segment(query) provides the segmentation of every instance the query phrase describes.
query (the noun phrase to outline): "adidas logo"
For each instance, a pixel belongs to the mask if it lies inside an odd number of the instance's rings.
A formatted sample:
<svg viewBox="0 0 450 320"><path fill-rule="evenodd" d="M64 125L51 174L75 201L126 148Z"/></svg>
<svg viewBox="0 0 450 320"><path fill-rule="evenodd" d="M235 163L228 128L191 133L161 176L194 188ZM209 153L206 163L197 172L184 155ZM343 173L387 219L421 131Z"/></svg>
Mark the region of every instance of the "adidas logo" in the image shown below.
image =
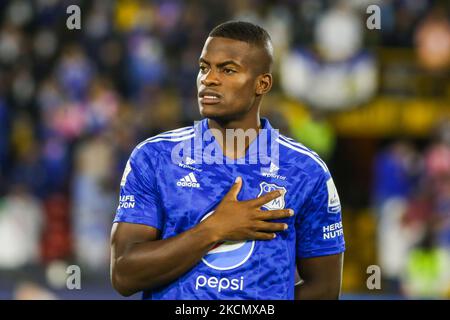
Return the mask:
<svg viewBox="0 0 450 320"><path fill-rule="evenodd" d="M177 186L181 187L200 188L200 184L197 181L195 175L191 172L183 178L182 178L177 182Z"/></svg>

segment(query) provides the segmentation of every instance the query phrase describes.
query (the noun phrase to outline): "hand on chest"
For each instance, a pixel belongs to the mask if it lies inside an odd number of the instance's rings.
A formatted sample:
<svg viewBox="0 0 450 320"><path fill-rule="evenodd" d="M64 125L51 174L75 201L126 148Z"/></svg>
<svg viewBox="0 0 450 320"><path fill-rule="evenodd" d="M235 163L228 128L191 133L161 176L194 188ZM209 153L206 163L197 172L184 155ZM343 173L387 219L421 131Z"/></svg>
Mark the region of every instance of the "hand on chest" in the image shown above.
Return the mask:
<svg viewBox="0 0 450 320"><path fill-rule="evenodd" d="M177 218L187 218L192 222L199 222L203 216L212 211L218 205L229 190L238 176L242 177L243 184L238 196L238 201L250 200L275 190L285 190L284 195L265 204L260 209L265 210L276 210L286 208L290 205L292 182L286 176L289 172L281 169L273 163L264 166L258 165L239 165L229 166L225 164L221 165L199 165L189 158L181 163L174 165L172 169L161 173L164 183L159 186L161 193L161 200L168 214Z"/></svg>

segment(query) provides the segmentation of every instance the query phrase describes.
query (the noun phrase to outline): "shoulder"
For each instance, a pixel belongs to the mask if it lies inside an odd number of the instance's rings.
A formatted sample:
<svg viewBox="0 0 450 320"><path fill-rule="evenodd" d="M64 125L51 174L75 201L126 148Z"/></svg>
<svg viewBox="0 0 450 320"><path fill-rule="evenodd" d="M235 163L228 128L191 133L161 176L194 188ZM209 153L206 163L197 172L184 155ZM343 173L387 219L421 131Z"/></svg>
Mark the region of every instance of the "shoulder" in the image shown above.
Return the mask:
<svg viewBox="0 0 450 320"><path fill-rule="evenodd" d="M195 134L194 126L188 126L186 127L180 128L169 131L164 132L154 136L148 138L137 145L133 153L144 153L148 154L157 153L167 150L171 150L175 144L184 141L189 141L193 139Z"/></svg>
<svg viewBox="0 0 450 320"><path fill-rule="evenodd" d="M145 169L149 166L154 166L154 162L162 152L170 152L175 144L186 141L189 142L194 136L194 130L193 126L190 126L164 132L146 139L141 142L135 147L130 156L129 160L132 166L136 165Z"/></svg>
<svg viewBox="0 0 450 320"><path fill-rule="evenodd" d="M310 196L317 198L321 204L325 196L328 200L328 212L333 212L335 213L341 210L339 198L332 176L327 166L317 153L291 138L285 136L280 134L277 139L280 145L280 155L288 161L306 176L305 188Z"/></svg>
<svg viewBox="0 0 450 320"><path fill-rule="evenodd" d="M296 166L300 170L304 171L307 175L312 176L317 176L321 177L330 175L329 170L326 164L315 151L305 146L301 143L291 138L281 134L279 134L276 140L278 142L280 150L280 158L287 162Z"/></svg>

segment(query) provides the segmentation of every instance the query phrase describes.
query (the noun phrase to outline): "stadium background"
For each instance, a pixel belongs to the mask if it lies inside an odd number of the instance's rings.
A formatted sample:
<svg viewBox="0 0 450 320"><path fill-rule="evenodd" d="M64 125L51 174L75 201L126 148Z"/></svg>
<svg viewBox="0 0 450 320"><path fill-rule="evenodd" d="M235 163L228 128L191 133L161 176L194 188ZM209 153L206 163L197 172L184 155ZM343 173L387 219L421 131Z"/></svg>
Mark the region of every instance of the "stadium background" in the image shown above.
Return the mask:
<svg viewBox="0 0 450 320"><path fill-rule="evenodd" d="M198 70L197 60L208 31L221 21L240 19L258 23L267 28L274 41L276 59L274 88L263 104L263 115L270 118L275 127L317 151L327 162L335 180L343 206L344 230L347 244L343 280L343 299L450 298L450 84L449 79L450 45L449 5L446 1L411 0L335 1L316 0L192 1L113 1L13 0L0 2L0 299L84 299L119 298L109 283L109 232L117 204L119 183L128 155L138 142L159 132L191 124L198 118L195 81ZM74 264L81 267L81 290L67 290L66 285L66 266ZM66 8L74 3L81 7L81 30L68 30ZM370 15L365 11L373 3L381 9L381 29L368 30L366 23ZM381 267L381 289L369 290L367 268L373 265Z"/></svg>

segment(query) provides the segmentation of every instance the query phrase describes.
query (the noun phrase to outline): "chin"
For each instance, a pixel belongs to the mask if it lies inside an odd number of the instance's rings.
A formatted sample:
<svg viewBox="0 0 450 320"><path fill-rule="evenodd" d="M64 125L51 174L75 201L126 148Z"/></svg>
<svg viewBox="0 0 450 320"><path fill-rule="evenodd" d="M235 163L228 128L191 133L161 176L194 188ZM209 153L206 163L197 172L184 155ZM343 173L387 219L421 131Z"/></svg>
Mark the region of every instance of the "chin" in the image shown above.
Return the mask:
<svg viewBox="0 0 450 320"><path fill-rule="evenodd" d="M199 105L199 110L202 117L210 119L220 123L226 123L232 121L234 121L242 117L243 113L237 112L230 112L230 110L226 110L222 107L218 107L218 105ZM228 111L229 112L224 112L224 111Z"/></svg>
<svg viewBox="0 0 450 320"><path fill-rule="evenodd" d="M215 120L216 119L226 118L228 116L225 114L222 113L224 112L219 112L222 110L217 110L217 108L210 106L200 106L200 113L202 117L211 119Z"/></svg>

